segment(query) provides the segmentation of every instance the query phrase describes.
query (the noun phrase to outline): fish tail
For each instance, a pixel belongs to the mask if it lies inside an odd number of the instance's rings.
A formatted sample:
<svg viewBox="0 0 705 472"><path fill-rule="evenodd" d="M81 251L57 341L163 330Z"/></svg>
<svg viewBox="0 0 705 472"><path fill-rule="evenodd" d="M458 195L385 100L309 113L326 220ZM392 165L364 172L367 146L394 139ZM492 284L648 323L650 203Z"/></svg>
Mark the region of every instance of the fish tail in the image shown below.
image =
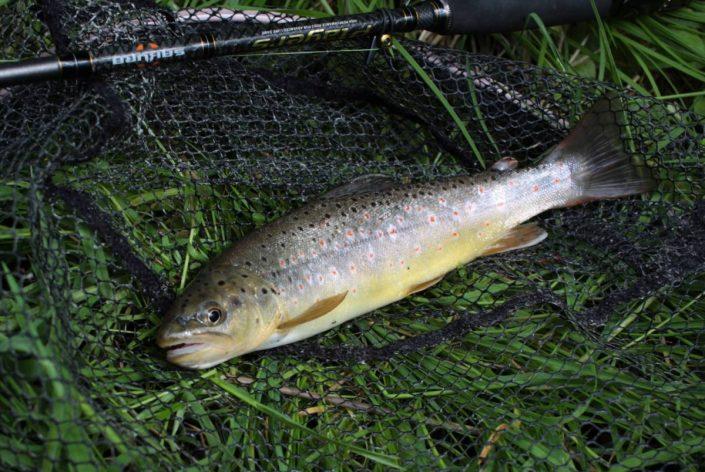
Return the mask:
<svg viewBox="0 0 705 472"><path fill-rule="evenodd" d="M637 166L623 148L616 112L611 105L618 103L615 99L605 96L599 100L582 118L570 133L549 155L544 162L548 163L561 161L570 164L571 176L578 188L578 194L566 204L573 205L590 201L614 198L644 193L652 188L653 182L649 177L644 166Z"/></svg>

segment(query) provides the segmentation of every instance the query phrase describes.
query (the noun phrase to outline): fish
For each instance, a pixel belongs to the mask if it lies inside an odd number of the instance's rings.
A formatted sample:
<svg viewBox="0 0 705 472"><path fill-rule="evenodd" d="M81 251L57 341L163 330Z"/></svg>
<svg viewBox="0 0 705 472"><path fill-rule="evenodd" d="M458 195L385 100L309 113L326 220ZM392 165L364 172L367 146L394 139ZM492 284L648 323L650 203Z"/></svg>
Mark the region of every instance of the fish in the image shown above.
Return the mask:
<svg viewBox="0 0 705 472"><path fill-rule="evenodd" d="M623 149L616 117L610 110L610 99L602 98L576 124L565 139L546 154L536 165L520 169L515 158L505 157L481 174L446 177L429 182L400 184L381 175L361 176L288 214L249 233L212 260L193 279L167 313L157 333L157 345L166 351L167 361L190 370L208 368L238 356L303 340L384 306L432 287L451 271L480 257L530 247L543 241L548 233L530 219L545 211L648 192L653 183L642 165L636 165Z"/></svg>

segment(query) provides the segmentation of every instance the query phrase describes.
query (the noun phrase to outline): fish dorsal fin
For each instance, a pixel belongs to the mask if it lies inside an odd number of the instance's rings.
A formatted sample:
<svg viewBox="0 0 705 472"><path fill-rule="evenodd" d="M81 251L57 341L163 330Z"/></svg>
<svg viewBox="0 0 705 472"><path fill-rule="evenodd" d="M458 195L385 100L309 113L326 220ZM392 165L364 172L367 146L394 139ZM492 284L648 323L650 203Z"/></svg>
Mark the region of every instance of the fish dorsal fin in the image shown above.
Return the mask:
<svg viewBox="0 0 705 472"><path fill-rule="evenodd" d="M510 251L529 247L537 244L544 240L547 236L547 232L534 223L526 223L518 226L510 230L499 240L491 246L487 248L482 255L486 256Z"/></svg>
<svg viewBox="0 0 705 472"><path fill-rule="evenodd" d="M337 198L376 191L386 190L394 185L394 180L389 176L381 174L370 174L357 177L349 182L330 191L323 196L327 198Z"/></svg>
<svg viewBox="0 0 705 472"><path fill-rule="evenodd" d="M345 292L326 298L315 303L300 315L279 325L278 328L283 330L292 328L316 319L325 315L334 309L343 302L348 293L346 290Z"/></svg>
<svg viewBox="0 0 705 472"><path fill-rule="evenodd" d="M509 171L515 170L518 166L518 161L514 157L508 156L509 157L504 157L495 162L491 167L491 170L495 172L502 173Z"/></svg>
<svg viewBox="0 0 705 472"><path fill-rule="evenodd" d="M407 296L427 289L439 282L445 276L443 275L412 286L408 291Z"/></svg>

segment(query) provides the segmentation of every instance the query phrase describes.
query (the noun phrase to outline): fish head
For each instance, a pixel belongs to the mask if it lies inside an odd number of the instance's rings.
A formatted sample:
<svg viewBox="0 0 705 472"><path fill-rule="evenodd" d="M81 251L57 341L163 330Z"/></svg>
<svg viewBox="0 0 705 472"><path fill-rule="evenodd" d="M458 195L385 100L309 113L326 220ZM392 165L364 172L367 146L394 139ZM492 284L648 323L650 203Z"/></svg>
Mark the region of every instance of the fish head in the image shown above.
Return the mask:
<svg viewBox="0 0 705 472"><path fill-rule="evenodd" d="M194 369L208 368L232 358L257 349L276 329L281 319L277 288L257 274L241 267L221 265L211 267L198 274L168 311L157 334L157 345L167 351L167 360L179 366Z"/></svg>

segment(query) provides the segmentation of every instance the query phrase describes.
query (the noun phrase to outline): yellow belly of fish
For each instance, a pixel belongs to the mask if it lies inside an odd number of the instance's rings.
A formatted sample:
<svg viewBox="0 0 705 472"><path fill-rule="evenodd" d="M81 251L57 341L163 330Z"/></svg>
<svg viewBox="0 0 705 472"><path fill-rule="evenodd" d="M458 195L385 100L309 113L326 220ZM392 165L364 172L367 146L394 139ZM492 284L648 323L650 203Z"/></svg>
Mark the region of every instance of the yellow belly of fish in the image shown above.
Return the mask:
<svg viewBox="0 0 705 472"><path fill-rule="evenodd" d="M476 231L468 231L467 235L440 240L420 254L410 254L405 258L406 262L403 267L395 260L383 261L383 268L373 273L360 273L354 292L350 286L344 300L334 309L320 317L285 330L279 330L267 339L257 350L267 349L299 341L335 327L347 321L404 298L422 287L427 288L426 283L435 281L460 265L467 263L479 256L502 235L500 224L492 227L483 227L483 237L479 238Z"/></svg>

